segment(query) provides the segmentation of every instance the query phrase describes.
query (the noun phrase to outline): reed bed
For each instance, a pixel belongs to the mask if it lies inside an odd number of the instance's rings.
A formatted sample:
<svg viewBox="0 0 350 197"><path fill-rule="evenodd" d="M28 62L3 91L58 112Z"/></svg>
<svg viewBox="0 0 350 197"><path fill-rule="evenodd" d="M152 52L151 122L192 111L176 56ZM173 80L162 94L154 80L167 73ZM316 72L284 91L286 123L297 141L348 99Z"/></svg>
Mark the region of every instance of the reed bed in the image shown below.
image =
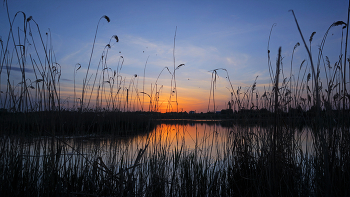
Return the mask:
<svg viewBox="0 0 350 197"><path fill-rule="evenodd" d="M338 60L333 66L322 52L329 30L333 28L346 29L348 23L338 21L330 25L320 45L318 58L315 65L311 53L311 44L315 32L311 35L307 44L293 12L296 23L309 57L298 65L296 70L292 58L289 75L285 74L280 48L277 53L276 68L272 66L270 48L267 53L271 84L262 92L257 87L257 79L245 91L240 87L234 89L225 68L213 69L208 107L209 112L212 104L215 112L215 88L219 70L226 72L231 94L229 117L235 119L224 125L227 130L219 133L215 127L208 131L196 130L196 135L192 136L194 148L185 143L182 134L187 132L186 127L178 125L161 127L151 119L158 108L158 99L162 86L155 83L151 92L139 91L136 83L137 73L128 81L121 73L123 62L122 55L116 70L112 71L107 65L108 50L120 39L114 34L102 52L95 73L91 73L95 42L100 22L110 22L109 16L103 16L99 19L90 57L82 87L76 89L75 78L82 66L78 63L74 69L74 91L73 106L69 107L67 99L62 99L60 91L61 67L56 61L49 32L43 36L34 18L18 11L13 18L8 17L10 26L8 39L1 41L0 80L1 95L0 100L0 129L2 134L0 140L0 195L5 196L236 196L349 196L350 165L349 102L350 97L347 91L346 69L348 59L341 53ZM160 73L166 68L171 75L172 87L168 102L169 111L175 109L171 104L175 96L176 111L178 107L175 72L184 64L175 65L175 31L174 44L174 68L171 73L167 66ZM144 113L142 98L146 94L149 98L149 114ZM141 136L145 140L132 147L132 140L138 140ZM141 113L131 113L138 106L142 107ZM305 145L305 136L312 139L310 145ZM20 32L13 24L21 20ZM254 125L243 124L254 120ZM19 77L13 72L20 69ZM198 137L197 133L204 133L204 137ZM301 43L296 43L293 52ZM77 95L77 90L81 91L81 96ZM215 118L214 112L208 114Z"/></svg>
<svg viewBox="0 0 350 197"><path fill-rule="evenodd" d="M238 126L221 129L214 125L207 126L207 130L196 130L198 136L193 136L192 146L185 142L183 136L188 130L186 124L183 126L164 124L148 134L133 138L98 137L78 136L73 138L67 137L48 137L32 138L17 136L2 136L1 141L1 185L0 189L3 196L45 196L49 195L64 196L108 196L112 195L127 196L228 196L236 195L243 196L321 196L326 194L324 161L321 147L314 138L310 144L306 142L306 137L313 137L311 127L300 132L287 127L279 127L279 134L274 146L273 139L274 127L253 127L249 126L243 127ZM350 192L348 186L349 174L348 170L349 164L348 155L349 145L342 141L330 148L331 152L330 157L330 194L337 196L347 196ZM340 133L341 130L331 130Z"/></svg>

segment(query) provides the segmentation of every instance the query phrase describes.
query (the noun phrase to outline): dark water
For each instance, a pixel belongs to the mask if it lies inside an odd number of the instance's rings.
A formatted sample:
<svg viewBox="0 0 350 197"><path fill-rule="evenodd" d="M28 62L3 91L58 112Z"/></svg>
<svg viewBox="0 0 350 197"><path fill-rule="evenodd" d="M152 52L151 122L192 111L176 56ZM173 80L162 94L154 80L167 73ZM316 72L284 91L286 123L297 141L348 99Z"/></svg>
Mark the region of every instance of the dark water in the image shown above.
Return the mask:
<svg viewBox="0 0 350 197"><path fill-rule="evenodd" d="M164 151L169 154L181 150L182 152L193 153L199 157L209 159L215 161L221 161L227 159L226 156L230 151L247 150L255 157L258 157L263 148L268 146L269 141L273 128L269 128L256 126L224 126L219 122L195 122L188 122L184 124L159 123L150 133L129 137L93 136L81 136L36 138L22 144L24 154L28 157L41 157L58 152L65 156L65 160L81 157L86 160L92 160L98 157L102 157L106 164L113 165L122 162L130 164L135 160L141 149L143 149L147 146L145 157L149 157L153 154L164 153ZM297 154L309 157L314 152L313 147L313 139L310 128L305 127L301 130L292 131L291 138L287 140L291 147ZM288 132L283 129L279 132Z"/></svg>

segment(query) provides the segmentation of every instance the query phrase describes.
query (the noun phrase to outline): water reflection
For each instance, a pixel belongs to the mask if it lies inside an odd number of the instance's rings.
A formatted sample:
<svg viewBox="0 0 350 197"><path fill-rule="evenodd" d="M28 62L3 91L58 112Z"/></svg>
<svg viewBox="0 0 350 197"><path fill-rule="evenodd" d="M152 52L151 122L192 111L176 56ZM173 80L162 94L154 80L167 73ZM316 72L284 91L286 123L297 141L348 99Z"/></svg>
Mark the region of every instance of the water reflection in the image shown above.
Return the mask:
<svg viewBox="0 0 350 197"><path fill-rule="evenodd" d="M243 185L250 185L248 189L257 184L262 188L268 188L273 174L278 171L276 180L293 184L297 183L300 187L312 188L313 181L322 180L324 176L324 169L329 169L323 159L326 153L321 151L323 147L330 147L333 168L341 176L345 175L343 180L348 180L345 171L348 166L336 161L348 158L346 150L348 150L345 138L348 131L340 133L339 130L321 130L317 135L316 141L310 127L296 128L286 126L277 128L277 134L274 126L246 126L216 122L194 122L184 121L172 124L168 122L162 122L155 126L153 130L142 135L126 137L108 136L63 136L32 138L9 136L0 137L3 153L1 162L10 167L15 164L18 166L7 174L13 174L20 169L29 174L37 176L34 181L45 182L55 176L62 180L66 178L65 183L69 183L77 177L81 177L82 183L90 183L94 180L103 187L106 183L103 181L115 176L117 180L121 179L140 182L137 186L143 188L142 184L157 185L164 184L170 192L172 183L179 185L185 181L202 180L206 182L201 188L209 188L212 182L223 182L240 180ZM323 133L329 134L325 140L321 137ZM333 140L331 146L322 142ZM120 181L124 189L126 181ZM330 134L336 137L329 138ZM110 185L116 185L115 181ZM198 186L198 191L202 190Z"/></svg>
<svg viewBox="0 0 350 197"><path fill-rule="evenodd" d="M147 146L146 156L149 157L153 154L168 153L173 153L175 150L194 153L198 157L209 158L213 160L224 160L227 154L233 155L237 154L231 152L247 151L254 157L258 158L262 151L267 151L271 150L270 141L272 138L273 127L247 126L226 125L228 123L216 122L206 122L192 121L172 124L168 123L161 123L155 126L153 130L146 134L129 137L99 136L84 136L64 137L46 138L34 139L26 144L26 156L45 156L54 148L56 152L59 150L66 160L74 158L78 155L83 157L83 159L92 160L97 157L102 157L105 162L111 165L122 162L130 164L135 160L140 150ZM307 156L314 152L313 145L313 139L310 127L304 127L302 130L281 128L279 132L290 133L290 135L284 135L283 144L294 151L299 151L299 155Z"/></svg>

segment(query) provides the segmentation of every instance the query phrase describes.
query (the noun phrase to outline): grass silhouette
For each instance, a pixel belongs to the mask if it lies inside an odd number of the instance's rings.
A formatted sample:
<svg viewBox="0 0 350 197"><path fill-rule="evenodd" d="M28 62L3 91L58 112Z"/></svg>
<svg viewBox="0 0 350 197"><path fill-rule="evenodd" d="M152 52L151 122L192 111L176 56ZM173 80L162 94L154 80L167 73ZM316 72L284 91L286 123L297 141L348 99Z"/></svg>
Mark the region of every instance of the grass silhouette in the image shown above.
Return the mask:
<svg viewBox="0 0 350 197"><path fill-rule="evenodd" d="M17 12L12 19L7 11L10 28L7 40L1 40L0 88L4 86L6 90L1 89L0 110L0 193L5 196L154 196L349 196L350 164L349 103L350 97L346 89L346 55L341 54L333 67L322 51L330 28L340 26L348 29L348 23L338 21L330 25L324 36L319 49L317 64L312 63L311 44L315 31L310 35L308 47L293 11L292 13L309 59L303 61L294 70L293 58L294 52L300 43L294 45L289 76L284 76L281 47L278 51L275 70L272 65L269 46L273 25L268 40L268 67L271 82L261 95L257 87L257 77L250 87L244 90L240 87L234 89L226 69L220 68L212 70L211 88L209 92L208 112L204 114L171 113L159 114L159 95L163 86L157 82L165 68L170 74L171 90L167 106L168 113L178 108L176 73L184 64L175 65L175 31L173 53L174 68L163 67L149 93L144 90L147 59L145 63L142 90L138 90L137 73L129 79L120 73L125 59L121 56L116 71L107 66L109 49L120 39L113 35L102 52L95 73L91 73L95 43L99 25L102 20L110 21L109 17L103 16L99 19L82 87L76 88L76 75L83 66L78 63L74 66L74 95L72 108L66 107L60 88L61 68L55 59L50 33L45 34L46 42L33 16L28 17L22 12ZM229 119L219 124L229 129L220 135L215 128L217 122L207 123L215 127L209 133L207 138L199 139L197 130L194 138L195 148L189 150L180 135L181 127L159 126L163 123L180 125L189 123L181 118L208 119ZM219 76L218 71L224 71L230 84L231 104L235 110L220 115L216 114L215 93L216 81ZM308 130L312 139L312 148L301 149L303 130ZM145 143L138 145L135 151L130 145L134 136L145 136ZM21 76L19 82L13 80L13 66L16 62L19 66ZM16 36L14 20L23 20L22 31ZM320 72L325 72L326 87L321 87ZM144 95L149 97L148 113L144 111ZM25 74L30 64L35 78L30 78ZM84 140L94 138L96 143L87 147ZM176 136L172 138L167 135L175 131ZM141 105L141 112L135 112L136 107ZM160 138L151 132L161 132ZM77 89L81 92L81 97L77 98ZM325 58L324 70L320 69ZM212 101L213 113L209 110ZM29 51L29 43L34 51ZM167 120L175 117L179 120ZM127 143L120 143L121 138ZM347 46L348 31L345 45Z"/></svg>

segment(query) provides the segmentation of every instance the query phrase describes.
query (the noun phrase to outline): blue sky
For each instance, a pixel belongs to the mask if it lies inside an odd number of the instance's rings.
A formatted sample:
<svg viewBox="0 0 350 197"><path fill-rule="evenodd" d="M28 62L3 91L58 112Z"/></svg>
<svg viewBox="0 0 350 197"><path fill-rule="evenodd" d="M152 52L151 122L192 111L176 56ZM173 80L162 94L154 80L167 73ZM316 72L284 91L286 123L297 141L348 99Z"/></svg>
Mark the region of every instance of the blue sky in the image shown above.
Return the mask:
<svg viewBox="0 0 350 197"><path fill-rule="evenodd" d="M90 55L97 23L102 15L106 15L111 19L109 24L103 19L99 26L91 69L95 69L104 48L113 34L119 36L119 42L114 44L109 52L108 65L111 69L115 69L120 56L124 56L124 64L121 72L128 82L134 74L138 74L139 93L142 87L143 73L147 57L145 92L150 92L150 86L155 83L157 77L165 66L173 69L173 54L174 36L176 27L175 65L186 64L176 71L176 77L179 100L179 108L185 111L194 110L207 112L211 81L211 70L218 68L226 68L235 90L240 85L243 89L252 85L258 75L257 84L260 89L270 83L267 62L267 46L271 26L276 23L271 35L270 48L273 67L277 55L278 47L282 47L283 62L286 67L290 68L291 55L295 44L302 41L299 34L292 13L287 11L293 8L305 38L309 38L312 32L316 32L312 45L314 58L317 58L317 49L327 29L333 22L341 20L346 22L348 2L344 0L328 1L287 1L283 0L257 1L109 1L83 1L79 0L67 1L28 1L16 0L7 2L11 18L18 10L26 13L27 17L31 16L40 26L41 32L46 32L50 29L57 62L62 66L62 89L66 88L65 97L71 97L71 91L74 70L74 66L79 62L83 68L77 72L76 84L81 84L85 75ZM330 32L325 45L324 53L330 58L331 64L337 62L340 51L341 27L335 27ZM217 110L223 109L230 98L229 84L225 78L226 74L220 70L217 83L216 96ZM162 97L164 104L169 97L171 77L169 73L163 72L159 79L158 85L163 85ZM0 21L1 27L0 35L4 41L8 34L8 21L5 8L2 2L1 7ZM307 59L307 54L303 44L295 52L293 64L300 65L303 59ZM289 69L285 69L285 74L289 73Z"/></svg>

